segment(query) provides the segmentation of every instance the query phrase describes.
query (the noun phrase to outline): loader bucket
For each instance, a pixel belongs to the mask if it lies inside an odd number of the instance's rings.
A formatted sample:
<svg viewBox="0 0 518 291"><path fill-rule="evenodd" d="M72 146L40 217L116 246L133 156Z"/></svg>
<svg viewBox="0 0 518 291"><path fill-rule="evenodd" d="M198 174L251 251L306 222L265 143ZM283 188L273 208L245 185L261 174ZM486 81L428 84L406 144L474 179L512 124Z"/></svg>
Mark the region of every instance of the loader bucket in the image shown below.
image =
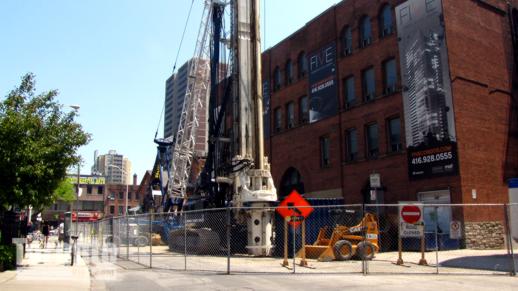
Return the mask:
<svg viewBox="0 0 518 291"><path fill-rule="evenodd" d="M325 261L323 262L331 261L335 259L334 253L332 247L325 246L311 245L306 245L305 248L306 254L306 258L313 259L318 259L318 261ZM297 255L297 256L301 257L301 251L300 249Z"/></svg>

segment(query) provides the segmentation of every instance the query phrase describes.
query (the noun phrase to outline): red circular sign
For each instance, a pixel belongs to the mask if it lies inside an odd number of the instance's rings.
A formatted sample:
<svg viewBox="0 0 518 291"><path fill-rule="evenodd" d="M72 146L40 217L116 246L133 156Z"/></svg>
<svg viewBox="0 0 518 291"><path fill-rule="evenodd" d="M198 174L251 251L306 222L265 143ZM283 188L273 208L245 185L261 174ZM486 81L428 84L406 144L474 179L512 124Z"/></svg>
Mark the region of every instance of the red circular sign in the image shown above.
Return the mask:
<svg viewBox="0 0 518 291"><path fill-rule="evenodd" d="M414 205L406 205L402 207L400 215L404 222L411 224L413 224L419 221L421 217L421 211L419 207Z"/></svg>

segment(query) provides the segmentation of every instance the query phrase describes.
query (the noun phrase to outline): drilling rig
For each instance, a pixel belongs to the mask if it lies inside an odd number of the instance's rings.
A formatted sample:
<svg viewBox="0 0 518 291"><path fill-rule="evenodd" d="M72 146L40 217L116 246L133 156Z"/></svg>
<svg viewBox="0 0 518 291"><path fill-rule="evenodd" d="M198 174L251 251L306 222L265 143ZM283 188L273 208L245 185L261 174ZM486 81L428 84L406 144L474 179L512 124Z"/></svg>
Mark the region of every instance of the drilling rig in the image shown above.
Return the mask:
<svg viewBox="0 0 518 291"><path fill-rule="evenodd" d="M267 210L278 199L270 170L270 165L264 153L262 79L261 81L261 47L259 21L259 0L237 0L225 1L207 0L205 4L204 17L201 22L195 53L195 61L190 70L191 77L189 81L178 132L174 140L155 140L159 145L158 158L164 179L160 184L165 200L164 211L169 211L172 204L176 210L187 209L188 200L200 200L204 202L196 204L206 208L232 208L234 222L247 227L247 243L246 248L249 254L257 256L270 256L272 251L273 231L273 211ZM188 183L194 151L195 135L198 123L196 112L200 107L207 106L208 117L208 149L203 170L199 176L196 184L189 187ZM220 60L221 50L228 50L229 60L223 67ZM227 115L232 117L231 130L225 130L225 122ZM224 23L225 18L230 21L230 35L227 39ZM225 8L230 8L229 16L225 17ZM209 95L208 102L204 103L205 97L204 93ZM211 61L207 63L201 61L207 58Z"/></svg>

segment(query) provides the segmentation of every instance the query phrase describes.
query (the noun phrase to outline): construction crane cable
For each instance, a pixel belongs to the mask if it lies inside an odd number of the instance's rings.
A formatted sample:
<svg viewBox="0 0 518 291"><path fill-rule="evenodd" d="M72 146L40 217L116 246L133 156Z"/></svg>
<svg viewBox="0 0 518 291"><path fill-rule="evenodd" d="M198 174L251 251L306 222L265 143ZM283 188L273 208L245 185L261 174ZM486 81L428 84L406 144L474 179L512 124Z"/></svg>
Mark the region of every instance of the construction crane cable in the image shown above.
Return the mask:
<svg viewBox="0 0 518 291"><path fill-rule="evenodd" d="M184 27L183 31L179 45L177 53L173 67L173 74L174 74L176 67L178 59L183 42L185 35L187 27L192 10L194 2L194 0L192 0L191 3L191 4L187 17Z"/></svg>
<svg viewBox="0 0 518 291"><path fill-rule="evenodd" d="M173 72L172 72L174 75L176 68L178 59L183 42L188 24L189 20L192 10L194 2L194 0L192 0L184 27L183 31L179 45L175 59L175 61L173 67ZM157 127L154 138L156 139L157 137L160 126L165 110L165 104L164 102L162 109L157 126Z"/></svg>

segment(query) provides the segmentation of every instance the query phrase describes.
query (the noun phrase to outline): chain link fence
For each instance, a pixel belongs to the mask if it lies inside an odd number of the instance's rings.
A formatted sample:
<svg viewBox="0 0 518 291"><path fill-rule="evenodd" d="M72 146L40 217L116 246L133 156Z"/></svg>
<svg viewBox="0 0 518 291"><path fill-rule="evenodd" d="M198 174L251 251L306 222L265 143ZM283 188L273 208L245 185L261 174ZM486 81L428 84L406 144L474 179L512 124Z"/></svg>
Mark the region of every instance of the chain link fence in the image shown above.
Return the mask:
<svg viewBox="0 0 518 291"><path fill-rule="evenodd" d="M294 215L282 218L276 208L229 208L173 213L154 213L110 218L95 222L78 224L80 255L101 260L120 260L131 261L144 267L184 271L206 271L220 273L334 273L391 274L468 274L514 275L518 269L518 254L514 254L518 246L518 204L422 204L415 208L404 209L398 204L360 205L320 205L311 207L312 213L303 219L297 216L298 211L292 207L287 207ZM266 256L251 255L250 233L247 228L247 221L252 211L262 211L265 217L271 217L272 236L271 243Z"/></svg>

